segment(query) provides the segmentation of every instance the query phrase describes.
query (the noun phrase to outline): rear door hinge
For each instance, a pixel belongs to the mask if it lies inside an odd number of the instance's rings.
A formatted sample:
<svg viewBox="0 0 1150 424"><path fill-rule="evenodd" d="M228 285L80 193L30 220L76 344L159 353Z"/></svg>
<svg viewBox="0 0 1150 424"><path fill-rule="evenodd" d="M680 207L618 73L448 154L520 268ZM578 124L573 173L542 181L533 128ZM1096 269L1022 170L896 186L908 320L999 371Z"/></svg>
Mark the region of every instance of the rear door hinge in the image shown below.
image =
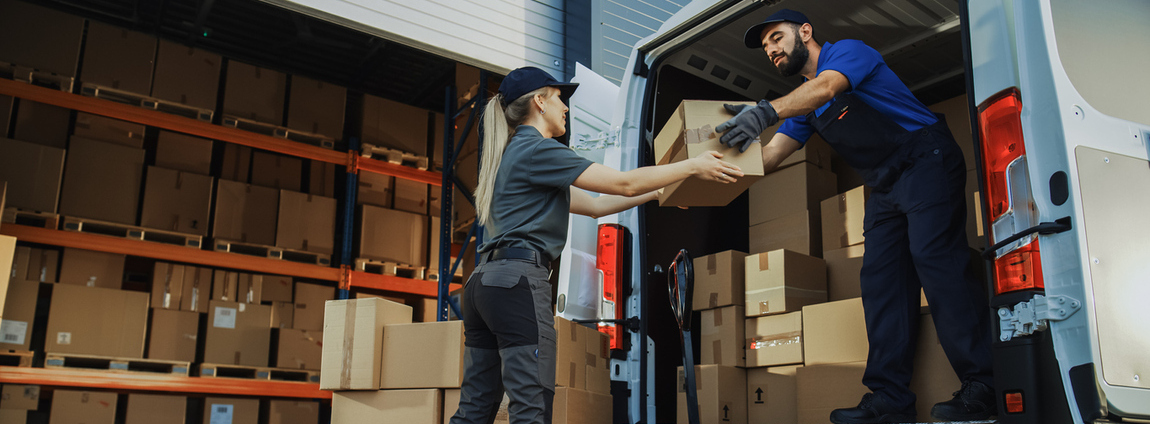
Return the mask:
<svg viewBox="0 0 1150 424"><path fill-rule="evenodd" d="M1023 336L1046 330L1050 322L1064 320L1076 313L1081 307L1081 301L1065 296L1058 295L1054 296L1035 295L1031 300L1019 303L1012 307L1002 307L997 310L1000 323L1000 341L1008 341L1017 336Z"/></svg>

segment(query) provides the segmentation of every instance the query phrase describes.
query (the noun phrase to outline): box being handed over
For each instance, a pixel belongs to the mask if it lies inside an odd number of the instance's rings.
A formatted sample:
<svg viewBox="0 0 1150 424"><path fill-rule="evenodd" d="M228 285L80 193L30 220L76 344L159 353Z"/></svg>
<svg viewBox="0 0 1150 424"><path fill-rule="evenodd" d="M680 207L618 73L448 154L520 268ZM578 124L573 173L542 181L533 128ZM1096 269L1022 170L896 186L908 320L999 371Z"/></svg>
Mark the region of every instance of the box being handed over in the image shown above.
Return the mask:
<svg viewBox="0 0 1150 424"><path fill-rule="evenodd" d="M756 140L741 154L737 148L727 147L720 142L720 135L713 128L733 117L723 107L724 103L752 105L751 102L684 100L656 135L654 143L657 164L662 165L689 159L708 151L717 151L723 155L722 159L741 168L745 176L732 183L723 183L691 178L670 185L661 191L659 198L660 206L724 206L747 189L764 175L760 141Z"/></svg>

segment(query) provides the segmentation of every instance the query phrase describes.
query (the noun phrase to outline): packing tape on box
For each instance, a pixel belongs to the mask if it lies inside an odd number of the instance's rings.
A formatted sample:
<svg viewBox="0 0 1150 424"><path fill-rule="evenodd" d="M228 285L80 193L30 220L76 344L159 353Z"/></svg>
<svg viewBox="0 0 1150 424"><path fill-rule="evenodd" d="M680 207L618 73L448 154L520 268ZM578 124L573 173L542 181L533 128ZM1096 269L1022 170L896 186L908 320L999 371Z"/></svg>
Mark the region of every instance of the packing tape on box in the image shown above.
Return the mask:
<svg viewBox="0 0 1150 424"><path fill-rule="evenodd" d="M723 321L722 316L723 314L721 310L713 310L714 320L713 318L713 323L714 327L718 327L722 326Z"/></svg>
<svg viewBox="0 0 1150 424"><path fill-rule="evenodd" d="M344 334L343 343L343 356L342 361L343 365L341 371L339 388L350 388L350 384L352 367L352 355L354 344L354 325L355 321L357 300L351 299L345 302Z"/></svg>
<svg viewBox="0 0 1150 424"><path fill-rule="evenodd" d="M723 359L722 350L722 340L714 340L712 344L713 358L716 363L722 363L722 357Z"/></svg>
<svg viewBox="0 0 1150 424"><path fill-rule="evenodd" d="M711 255L707 257L707 267L708 275L715 275L717 272L717 255Z"/></svg>
<svg viewBox="0 0 1150 424"><path fill-rule="evenodd" d="M772 335L750 338L747 339L747 349L752 350L761 349L799 344L802 342L802 331L795 331Z"/></svg>
<svg viewBox="0 0 1150 424"><path fill-rule="evenodd" d="M774 291L785 291L785 297L794 297L821 300L825 301L827 294L827 290L818 290L806 289L782 286L752 290L747 290L744 294L748 297ZM771 312L769 304L769 300L758 301L759 310L758 314L763 315Z"/></svg>
<svg viewBox="0 0 1150 424"><path fill-rule="evenodd" d="M769 252L766 252L758 254L759 270L762 271L766 271L770 269L769 260Z"/></svg>
<svg viewBox="0 0 1150 424"><path fill-rule="evenodd" d="M578 380L576 379L577 373L577 366L575 362L569 362L569 375L568 382L573 385Z"/></svg>
<svg viewBox="0 0 1150 424"><path fill-rule="evenodd" d="M715 308L717 307L719 302L718 299L718 293L714 292L710 292L709 298L708 302L709 308Z"/></svg>

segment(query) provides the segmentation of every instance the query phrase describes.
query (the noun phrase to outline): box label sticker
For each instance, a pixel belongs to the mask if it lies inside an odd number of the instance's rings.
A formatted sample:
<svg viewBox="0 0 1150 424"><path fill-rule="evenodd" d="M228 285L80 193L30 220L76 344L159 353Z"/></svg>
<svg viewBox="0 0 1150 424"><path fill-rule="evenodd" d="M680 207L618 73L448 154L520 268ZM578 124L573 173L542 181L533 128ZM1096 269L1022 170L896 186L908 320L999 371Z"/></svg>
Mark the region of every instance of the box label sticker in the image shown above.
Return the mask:
<svg viewBox="0 0 1150 424"><path fill-rule="evenodd" d="M23 321L9 320L0 320L0 342L14 344L24 344L28 325L28 323Z"/></svg>
<svg viewBox="0 0 1150 424"><path fill-rule="evenodd" d="M218 328L235 329L236 321L237 310L234 308L216 307L213 322L213 326Z"/></svg>
<svg viewBox="0 0 1150 424"><path fill-rule="evenodd" d="M58 332L56 344L61 345L70 345L71 341L71 332Z"/></svg>
<svg viewBox="0 0 1150 424"><path fill-rule="evenodd" d="M209 424L232 424L233 410L234 405L228 404L212 404L210 411L210 419Z"/></svg>

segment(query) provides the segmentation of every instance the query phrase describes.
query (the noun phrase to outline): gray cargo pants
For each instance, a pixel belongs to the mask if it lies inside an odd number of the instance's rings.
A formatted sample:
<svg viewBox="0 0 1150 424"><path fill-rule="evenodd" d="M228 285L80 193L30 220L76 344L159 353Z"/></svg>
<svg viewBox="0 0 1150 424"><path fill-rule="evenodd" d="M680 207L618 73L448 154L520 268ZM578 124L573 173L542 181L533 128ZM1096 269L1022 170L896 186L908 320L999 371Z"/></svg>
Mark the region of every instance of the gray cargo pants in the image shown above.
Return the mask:
<svg viewBox="0 0 1150 424"><path fill-rule="evenodd" d="M556 335L551 307L551 288L546 267L530 261L514 259L502 259L479 264L466 282L462 303L465 337L464 374L458 410L451 419L450 424L489 424L494 421L505 390L509 398L510 424L551 423L555 381L556 353Z"/></svg>

